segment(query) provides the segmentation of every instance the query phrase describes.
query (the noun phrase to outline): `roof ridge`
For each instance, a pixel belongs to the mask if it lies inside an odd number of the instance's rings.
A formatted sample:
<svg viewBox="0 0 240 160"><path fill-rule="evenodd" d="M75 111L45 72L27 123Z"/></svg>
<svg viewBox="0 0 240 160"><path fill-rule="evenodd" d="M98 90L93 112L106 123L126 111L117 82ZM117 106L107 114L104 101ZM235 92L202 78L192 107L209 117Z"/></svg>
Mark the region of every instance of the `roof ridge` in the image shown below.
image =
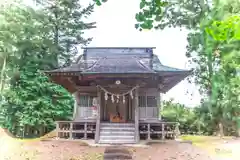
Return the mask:
<svg viewBox="0 0 240 160"><path fill-rule="evenodd" d="M87 71L95 67L96 64L102 59L106 59L106 57L101 57L103 58L100 58L89 67L86 69L83 70L86 71ZM86 61L85 59L84 61Z"/></svg>
<svg viewBox="0 0 240 160"><path fill-rule="evenodd" d="M137 57L133 57L131 58L135 59L137 63L138 63L144 68L152 72L154 71L142 63L140 61Z"/></svg>

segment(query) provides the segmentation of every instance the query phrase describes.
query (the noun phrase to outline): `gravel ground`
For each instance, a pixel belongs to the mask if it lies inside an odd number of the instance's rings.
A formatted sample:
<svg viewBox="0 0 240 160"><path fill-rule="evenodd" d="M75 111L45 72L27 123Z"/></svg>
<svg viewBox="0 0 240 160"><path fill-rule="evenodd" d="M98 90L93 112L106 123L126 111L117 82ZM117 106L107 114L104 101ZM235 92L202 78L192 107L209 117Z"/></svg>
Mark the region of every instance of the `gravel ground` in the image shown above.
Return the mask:
<svg viewBox="0 0 240 160"><path fill-rule="evenodd" d="M5 155L1 155L2 159L1 160L99 160L103 159L103 155L105 148L103 147L95 147L83 146L78 142L72 142L50 141L41 141L37 142L32 142L17 144L20 145L9 153ZM136 160L212 160L208 154L200 149L190 144L174 142L169 142L167 143L159 143L153 144L147 148L134 148L128 147L127 149L133 153L133 159Z"/></svg>

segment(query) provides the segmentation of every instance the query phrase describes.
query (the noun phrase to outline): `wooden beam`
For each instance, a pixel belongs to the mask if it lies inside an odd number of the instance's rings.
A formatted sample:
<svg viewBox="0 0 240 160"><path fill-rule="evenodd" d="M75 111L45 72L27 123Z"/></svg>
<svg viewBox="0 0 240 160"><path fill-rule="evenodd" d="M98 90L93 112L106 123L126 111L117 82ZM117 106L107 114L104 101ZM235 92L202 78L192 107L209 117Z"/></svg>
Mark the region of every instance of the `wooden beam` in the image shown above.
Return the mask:
<svg viewBox="0 0 240 160"><path fill-rule="evenodd" d="M79 92L97 92L97 87L95 86L78 86L77 88Z"/></svg>
<svg viewBox="0 0 240 160"><path fill-rule="evenodd" d="M140 103L138 101L139 89L137 88L136 87L134 100L135 114L135 142L138 143L139 141L139 107L138 103Z"/></svg>

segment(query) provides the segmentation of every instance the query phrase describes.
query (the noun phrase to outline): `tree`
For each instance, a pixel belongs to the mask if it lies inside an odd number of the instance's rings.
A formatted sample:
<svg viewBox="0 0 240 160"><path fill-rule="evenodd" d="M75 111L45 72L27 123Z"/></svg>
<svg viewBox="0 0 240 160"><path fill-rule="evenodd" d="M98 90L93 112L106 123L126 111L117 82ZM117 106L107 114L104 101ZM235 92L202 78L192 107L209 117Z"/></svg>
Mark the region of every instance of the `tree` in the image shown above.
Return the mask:
<svg viewBox="0 0 240 160"><path fill-rule="evenodd" d="M239 117L240 105L240 99L239 95L240 91L240 78L238 75L238 71L240 67L240 57L239 53L240 45L240 33L239 35L240 17L237 15L231 15L220 21L216 21L210 26L206 30L210 37L209 38L213 39L217 42L221 44L221 47L219 47L219 56L220 58L218 74L216 74L215 78L213 92L214 90L214 97L213 97L215 101L219 102L219 103L223 109L225 118L233 121L234 118Z"/></svg>
<svg viewBox="0 0 240 160"><path fill-rule="evenodd" d="M46 25L51 26L52 34L52 38L56 46L58 46L57 51L55 55L55 63L54 67L57 68L60 66L64 66L69 65L74 57L78 52L77 46L88 44L93 38L84 38L83 36L84 30L95 28L95 22L86 23L84 19L88 17L92 13L94 8L94 4L89 4L85 9L81 5L80 0L45 0L46 5L43 5L42 9L48 17L48 21L46 21Z"/></svg>
<svg viewBox="0 0 240 160"><path fill-rule="evenodd" d="M182 134L183 133L188 134L197 132L197 128L195 123L192 122L194 122L196 118L194 110L184 105L170 101L164 101L163 104L163 110L161 110L161 114L163 119L170 122L176 122L180 123L180 127L179 128Z"/></svg>
<svg viewBox="0 0 240 160"><path fill-rule="evenodd" d="M1 105L0 112L3 116L3 126L7 127L17 135L22 136L27 135L23 133L25 131L31 134L31 130L35 130L40 132L40 135L43 134L43 129L47 126L51 128L54 124L53 121L60 119L67 119L71 114L73 106L73 101L71 96L66 90L59 86L50 82L46 76L41 71L52 67L53 56L58 48L54 40L51 36L53 32L52 31L51 25L46 25L47 18L43 12L35 10L20 3L16 4L12 4L2 9L0 15L1 19L0 28L0 35L1 39L0 41L1 55L4 54L6 62L5 68L7 68L4 74L10 79L6 79L9 86L9 88L4 88L4 92L0 93L4 96L4 100Z"/></svg>
<svg viewBox="0 0 240 160"><path fill-rule="evenodd" d="M208 0L179 0L175 1L169 0L141 0L139 6L140 10L135 16L137 23L135 24L135 28L140 30L145 29L163 29L166 27L176 27L178 26L185 27L188 29L192 29L198 27L203 16L210 11L212 5L210 4ZM93 0L98 6L103 5L101 4L107 1L108 0Z"/></svg>

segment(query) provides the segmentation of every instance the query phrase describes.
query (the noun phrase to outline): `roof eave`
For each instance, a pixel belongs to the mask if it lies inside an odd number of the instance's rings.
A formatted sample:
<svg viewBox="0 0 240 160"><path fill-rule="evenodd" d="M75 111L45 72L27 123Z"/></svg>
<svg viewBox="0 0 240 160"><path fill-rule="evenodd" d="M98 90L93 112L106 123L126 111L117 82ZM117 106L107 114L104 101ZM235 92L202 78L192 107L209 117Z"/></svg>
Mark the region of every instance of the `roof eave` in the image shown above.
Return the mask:
<svg viewBox="0 0 240 160"><path fill-rule="evenodd" d="M157 74L161 76L172 75L172 74L177 75L184 75L188 76L192 74L192 70L179 70L177 71L156 71Z"/></svg>
<svg viewBox="0 0 240 160"><path fill-rule="evenodd" d="M156 47L80 47L83 49L156 49Z"/></svg>
<svg viewBox="0 0 240 160"><path fill-rule="evenodd" d="M192 71L191 70L188 70L184 71L177 71L182 73L178 74L175 74L174 77L175 77L172 81L168 82L164 88L162 90L163 93L166 93L167 92L175 86L186 78L190 75L191 75Z"/></svg>

